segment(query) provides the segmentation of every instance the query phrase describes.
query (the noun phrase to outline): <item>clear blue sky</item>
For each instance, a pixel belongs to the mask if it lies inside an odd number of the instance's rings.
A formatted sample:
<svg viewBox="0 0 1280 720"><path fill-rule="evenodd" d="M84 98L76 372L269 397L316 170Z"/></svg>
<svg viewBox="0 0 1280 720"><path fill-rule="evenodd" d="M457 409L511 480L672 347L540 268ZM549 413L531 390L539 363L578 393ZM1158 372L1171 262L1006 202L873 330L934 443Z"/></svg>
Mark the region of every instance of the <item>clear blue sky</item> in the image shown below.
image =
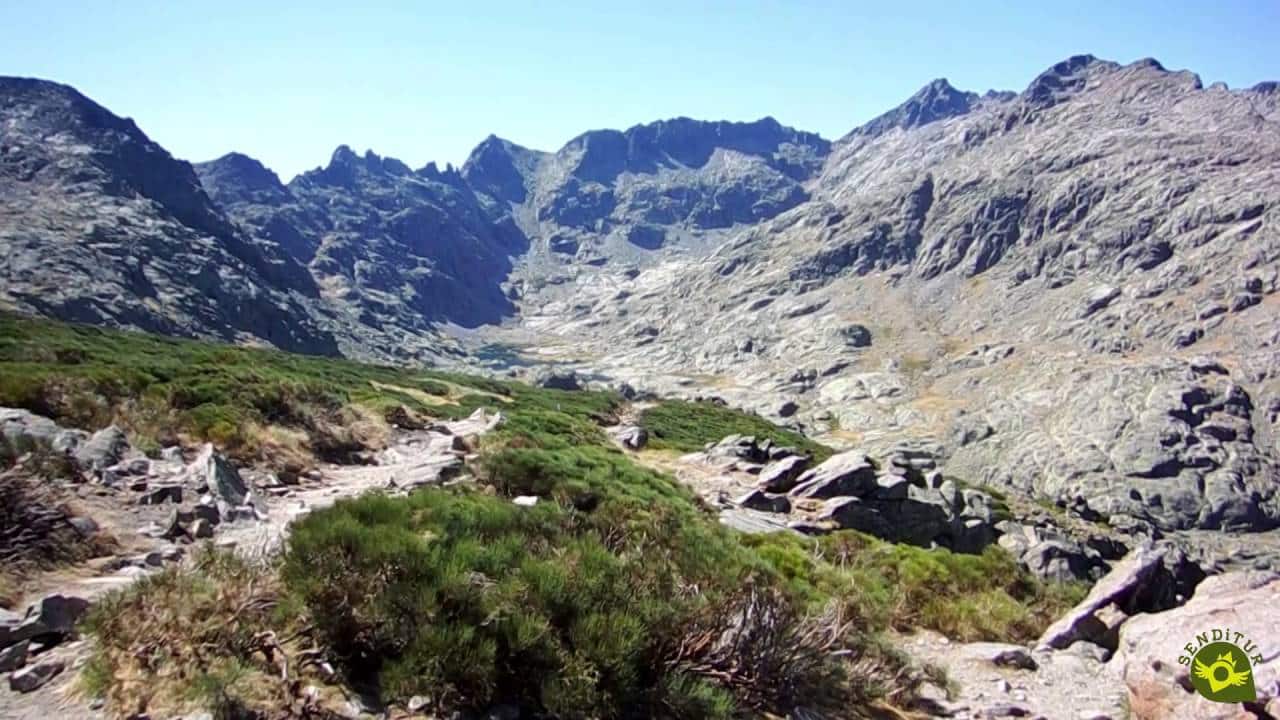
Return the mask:
<svg viewBox="0 0 1280 720"><path fill-rule="evenodd" d="M286 178L323 163L340 142L400 158L415 168L430 160L459 163L490 132L528 146L553 150L584 129L629 126L679 114L705 119L750 120L766 115L833 139L898 103L932 78L945 76L961 89L1022 89L1039 71L1070 55L1086 52L1125 63L1151 55L1172 69L1194 69L1206 83L1222 80L1237 88L1280 76L1280 3L1275 0L1136 2L1125 0L1054 2L812 1L646 2L505 1L459 3L395 2L288 3L271 0L197 2L0 0L6 30L0 49L0 74L36 76L72 84L116 113L134 118L143 130L179 157L199 161L236 149L259 158Z"/></svg>

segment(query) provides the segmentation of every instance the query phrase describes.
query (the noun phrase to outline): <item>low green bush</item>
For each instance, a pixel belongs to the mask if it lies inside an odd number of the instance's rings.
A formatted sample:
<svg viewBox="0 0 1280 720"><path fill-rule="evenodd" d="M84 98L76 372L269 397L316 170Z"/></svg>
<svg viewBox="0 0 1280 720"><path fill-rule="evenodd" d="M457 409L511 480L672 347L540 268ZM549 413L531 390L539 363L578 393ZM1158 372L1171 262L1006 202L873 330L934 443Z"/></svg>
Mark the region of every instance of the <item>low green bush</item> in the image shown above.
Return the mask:
<svg viewBox="0 0 1280 720"><path fill-rule="evenodd" d="M814 456L819 461L824 460L832 454L831 448L815 442L799 433L784 429L756 415L736 410L711 402L692 402L676 400L664 400L641 412L640 423L650 434L650 447L671 449L687 452L701 450L708 442L717 442L727 436L734 434L753 436L761 440L769 439L778 445L795 447Z"/></svg>
<svg viewBox="0 0 1280 720"><path fill-rule="evenodd" d="M298 522L290 539L283 577L307 606L318 632L356 682L376 686L387 700L425 694L443 707L483 707L506 701L561 717L727 717L745 706L784 711L804 700L820 704L825 697L854 702L844 664L833 653L814 650L821 671L751 682L722 668L745 668L762 657L783 658L784 652L743 652L731 661L690 650L689 639L708 626L707 619L732 616L745 588L755 588L789 610L779 632L806 621L769 571L726 532L696 516L694 507L673 488L653 488L657 476L642 481L638 467L627 477L608 477L622 466L587 452L569 461L539 450L510 451L497 461L511 489L540 489L550 496L532 507L516 506L508 497L471 491L424 491L399 500L375 495L341 503ZM580 510L582 493L601 490L599 504ZM853 635L839 625L834 643L853 643ZM808 641L795 632L789 652ZM556 482L562 476L581 477L581 484ZM609 481L619 482L617 494L603 489Z"/></svg>

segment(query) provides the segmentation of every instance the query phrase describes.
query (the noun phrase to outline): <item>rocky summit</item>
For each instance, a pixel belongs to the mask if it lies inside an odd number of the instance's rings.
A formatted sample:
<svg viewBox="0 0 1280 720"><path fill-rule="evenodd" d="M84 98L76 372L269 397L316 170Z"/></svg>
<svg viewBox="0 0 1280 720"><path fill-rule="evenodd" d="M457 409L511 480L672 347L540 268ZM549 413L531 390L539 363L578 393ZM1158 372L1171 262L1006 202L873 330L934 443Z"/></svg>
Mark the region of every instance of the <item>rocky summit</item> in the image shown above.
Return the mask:
<svg viewBox="0 0 1280 720"><path fill-rule="evenodd" d="M1064 692L1118 667L1094 717L1172 717L1207 712L1170 656L1185 639L1168 622L1203 622L1220 609L1267 643L1276 629L1239 609L1276 595L1280 548L1280 85L1232 89L1148 59L1124 65L1081 54L1047 68L1021 90L964 91L935 79L899 105L833 141L765 118L750 123L673 118L620 130L590 130L547 152L489 135L459 167L420 166L340 144L326 163L288 180L239 151L194 164L173 157L138 126L64 84L0 76L0 351L4 438L0 478L18 488L0 549L34 569L117 552L110 576L120 586L180 560L196 540L284 552L284 574L256 584L238 565L198 566L252 612L274 605L277 585L317 620L301 630L259 612L251 653L289 658L274 633L310 632L323 681L374 680L411 712L466 708L486 717L557 717L587 696L604 717L625 708L682 708L675 717L713 717L687 678L702 672L744 708L799 717L818 691L759 658L748 674L737 654L765 635L812 644L793 657L846 657L891 669L906 689L874 702L949 717L1055 716ZM0 617L0 657L14 693L36 693L81 661L74 620L40 630L66 596L0 593L0 610L28 600L27 616ZM861 645L837 650L839 633L862 621L907 634L912 657L954 669L966 684L958 695ZM552 573L610 562L597 605L635 603L634 617L597 616L567 628L553 590L594 579ZM867 599L828 606L822 629L798 623L778 598L822 599L839 583L867 584ZM396 578L326 559L360 552L371 526L398 551ZM635 620L615 668L586 651L599 627ZM1274 652L1259 667L1257 712L1280 713ZM117 530L145 522L142 536L112 550L74 496ZM743 587L734 573L768 565L770 584L811 572L810 585ZM94 660L135 675L140 650L123 644ZM302 715L335 705L280 681ZM663 615L651 607L704 593L721 614L691 603ZM525 642L542 644L517 660L470 662ZM376 594L404 589L424 604L407 609ZM639 640L670 629L689 633L651 648ZM460 557L446 568L425 537ZM353 674L353 658L394 658ZM529 576L488 577L506 563ZM817 659L806 678L835 672ZM662 556L661 571L630 562ZM338 597L343 581L363 594Z"/></svg>

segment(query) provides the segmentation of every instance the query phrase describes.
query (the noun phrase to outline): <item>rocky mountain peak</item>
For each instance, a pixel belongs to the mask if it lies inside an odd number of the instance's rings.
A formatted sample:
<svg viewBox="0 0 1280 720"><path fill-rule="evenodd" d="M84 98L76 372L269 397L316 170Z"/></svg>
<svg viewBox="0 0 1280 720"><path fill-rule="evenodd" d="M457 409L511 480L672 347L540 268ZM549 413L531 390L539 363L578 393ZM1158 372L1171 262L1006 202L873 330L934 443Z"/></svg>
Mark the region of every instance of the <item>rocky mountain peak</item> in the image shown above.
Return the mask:
<svg viewBox="0 0 1280 720"><path fill-rule="evenodd" d="M431 181L446 184L470 192L470 189L458 170L452 163L446 163L442 171L436 162L432 161L413 173L418 177Z"/></svg>
<svg viewBox="0 0 1280 720"><path fill-rule="evenodd" d="M68 86L40 80L0 77L0 194L6 208L22 208L14 221L0 224L0 278L0 303L68 319L157 330L172 334L201 334L233 339L250 335L283 347L316 352L335 352L334 340L306 318L297 298L315 292L309 275L272 246L255 244L228 220L205 192L193 166L170 155L129 120L115 115Z"/></svg>
<svg viewBox="0 0 1280 720"><path fill-rule="evenodd" d="M393 175L402 176L409 175L413 172L408 165L396 158L388 157L381 157L375 154L372 150L367 150L364 159L367 167L377 167L383 172Z"/></svg>
<svg viewBox="0 0 1280 720"><path fill-rule="evenodd" d="M875 137L894 129L909 129L968 113L979 97L974 93L957 90L944 78L938 78L928 83L901 105L879 116L856 130L852 134Z"/></svg>
<svg viewBox="0 0 1280 720"><path fill-rule="evenodd" d="M615 130L595 130L586 132L570 141L556 155L569 165L573 176L582 180L609 183L618 175L628 168L630 158L626 139L622 132ZM652 170L652 166L646 166L645 170Z"/></svg>
<svg viewBox="0 0 1280 720"><path fill-rule="evenodd" d="M831 144L816 134L797 130L784 126L771 116L750 122L705 122L682 117L631 128L626 133L629 144L637 154L657 158L663 155L685 166L698 167L704 166L716 149L723 149L763 158L771 165L787 168L787 163L778 161L785 146L806 150L814 157L826 156Z"/></svg>
<svg viewBox="0 0 1280 720"><path fill-rule="evenodd" d="M205 195L190 163L174 159L166 150L146 136L132 120L117 116L67 85L29 78L0 78L0 106L9 112L2 143L6 158L0 166L0 172L21 181L46 182L80 190L93 189L123 198L143 196L156 202L185 224L215 235L227 232L227 226ZM88 156L79 156L74 166L78 172L68 172L73 166L56 162L57 158L77 147L89 148Z"/></svg>
<svg viewBox="0 0 1280 720"><path fill-rule="evenodd" d="M370 149L366 150L363 156L357 154L346 144L338 146L333 153L328 166L305 174L312 180L325 184L349 187L361 177L385 175L398 176L407 176L413 173L409 166L395 158L380 156Z"/></svg>
<svg viewBox="0 0 1280 720"><path fill-rule="evenodd" d="M237 202L278 202L288 199L288 191L277 175L258 160L238 152L231 152L212 161L197 164L195 168L206 191L215 202L222 206Z"/></svg>
<svg viewBox="0 0 1280 720"><path fill-rule="evenodd" d="M329 164L329 168L337 165L349 165L357 163L360 160L358 154L354 152L350 146L345 144L341 144L332 152Z"/></svg>
<svg viewBox="0 0 1280 720"><path fill-rule="evenodd" d="M21 118L15 117L13 127L17 130L38 128L57 132L92 133L96 131L118 131L136 140L143 135L132 120L117 116L68 85L34 78L0 76L0 95L6 106L14 107L21 106L26 110Z"/></svg>
<svg viewBox="0 0 1280 720"><path fill-rule="evenodd" d="M1089 53L1070 57L1050 67L1034 79L1021 96L1031 105L1042 108L1049 107L1069 98L1085 89L1090 72L1097 69L1112 70L1119 68L1119 64L1109 61L1101 60Z"/></svg>
<svg viewBox="0 0 1280 720"><path fill-rule="evenodd" d="M491 134L470 153L461 170L461 176L474 189L498 199L517 204L524 203L528 196L528 183L542 153L525 148Z"/></svg>
<svg viewBox="0 0 1280 720"><path fill-rule="evenodd" d="M684 116L631 127L625 131L609 130L591 131L577 137L560 150L557 156L570 162L573 175L583 180L609 183L621 173L653 173L662 168L700 168L706 165L716 150L727 150L762 158L769 165L790 175L804 175L816 168L817 162L829 152L830 143L816 134L800 131L784 126L770 116L753 122L699 121Z"/></svg>
<svg viewBox="0 0 1280 720"><path fill-rule="evenodd" d="M1167 72L1167 71L1163 64L1154 58L1150 57L1146 57L1138 60L1131 64L1131 67L1135 67L1148 68L1162 72Z"/></svg>

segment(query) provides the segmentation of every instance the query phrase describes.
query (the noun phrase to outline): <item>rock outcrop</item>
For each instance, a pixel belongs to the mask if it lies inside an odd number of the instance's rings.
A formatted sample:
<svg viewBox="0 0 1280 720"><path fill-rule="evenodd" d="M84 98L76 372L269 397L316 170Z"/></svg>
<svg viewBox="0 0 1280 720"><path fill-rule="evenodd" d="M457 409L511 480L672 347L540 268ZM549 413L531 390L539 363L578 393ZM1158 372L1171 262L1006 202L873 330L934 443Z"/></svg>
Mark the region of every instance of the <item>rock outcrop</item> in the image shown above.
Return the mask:
<svg viewBox="0 0 1280 720"><path fill-rule="evenodd" d="M788 530L806 534L824 534L839 530L857 530L890 541L929 547L939 546L967 553L977 553L996 540L997 503L984 492L963 488L935 473L928 476L904 468L902 456L892 456L880 464L858 450L837 454L806 471L810 458L751 436L730 435L703 451L683 457L681 462L717 476L710 484L685 478L706 496L713 498L723 507L722 522L746 532L771 532ZM884 473L878 469L881 464L890 469Z"/></svg>
<svg viewBox="0 0 1280 720"><path fill-rule="evenodd" d="M1119 648L1113 660L1129 692L1129 706L1134 718L1142 720L1171 720L1175 718L1202 718L1216 720L1255 718L1259 715L1240 704L1210 702L1192 691L1189 675L1191 668L1186 646L1196 647L1198 634L1213 640L1225 638L1253 655L1251 678L1258 697L1250 706L1275 716L1280 709L1280 620L1272 610L1280 601L1280 576L1274 573L1236 572L1208 578L1196 588L1194 596L1184 605L1166 612L1136 616L1125 623L1120 631Z"/></svg>
<svg viewBox="0 0 1280 720"><path fill-rule="evenodd" d="M1088 596L1071 611L1047 628L1037 643L1041 648L1064 649L1082 640L1114 651L1118 645L1120 626L1129 618L1140 613L1153 613L1176 607L1187 600L1205 573L1177 547L1169 545L1139 547L1121 560L1091 590Z"/></svg>

